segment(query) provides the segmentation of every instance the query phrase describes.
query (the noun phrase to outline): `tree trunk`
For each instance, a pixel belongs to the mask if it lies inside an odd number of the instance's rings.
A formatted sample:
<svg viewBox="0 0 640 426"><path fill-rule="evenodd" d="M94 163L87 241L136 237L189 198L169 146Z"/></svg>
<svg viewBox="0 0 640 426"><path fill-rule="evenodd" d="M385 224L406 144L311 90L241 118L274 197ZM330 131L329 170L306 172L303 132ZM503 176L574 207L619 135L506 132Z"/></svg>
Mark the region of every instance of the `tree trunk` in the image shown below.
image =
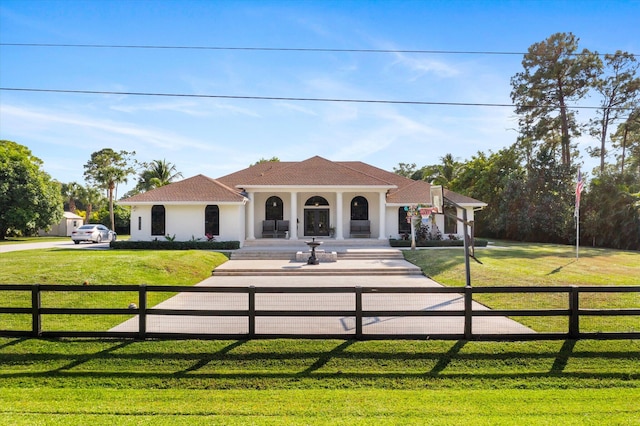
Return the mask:
<svg viewBox="0 0 640 426"><path fill-rule="evenodd" d="M90 222L90 218L92 211L92 204L90 203L88 203L86 207L85 224L89 224Z"/></svg>
<svg viewBox="0 0 640 426"><path fill-rule="evenodd" d="M115 221L114 217L113 198L113 194L115 186L114 182L110 182L109 185L109 210L111 227L109 228L114 231L115 231Z"/></svg>
<svg viewBox="0 0 640 426"><path fill-rule="evenodd" d="M609 109L605 108L603 112L602 124L601 129L601 140L600 163L600 172L603 173L605 166L606 144L606 140L609 118Z"/></svg>
<svg viewBox="0 0 640 426"><path fill-rule="evenodd" d="M558 83L559 91L558 100L560 105L561 121L561 132L562 164L565 166L570 166L571 161L570 154L570 142L569 127L564 98L562 80L558 78Z"/></svg>
<svg viewBox="0 0 640 426"><path fill-rule="evenodd" d="M625 154L626 148L627 134L628 130L626 125L625 125L623 138L622 145L621 167L621 172L622 176L624 174Z"/></svg>

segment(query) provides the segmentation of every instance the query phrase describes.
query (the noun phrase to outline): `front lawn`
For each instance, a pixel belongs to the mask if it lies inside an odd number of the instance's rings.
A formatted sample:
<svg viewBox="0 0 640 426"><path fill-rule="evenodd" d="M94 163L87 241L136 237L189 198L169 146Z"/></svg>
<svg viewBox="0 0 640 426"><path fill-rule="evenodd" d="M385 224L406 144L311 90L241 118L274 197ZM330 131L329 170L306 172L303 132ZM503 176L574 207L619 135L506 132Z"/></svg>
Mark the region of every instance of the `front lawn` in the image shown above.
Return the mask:
<svg viewBox="0 0 640 426"><path fill-rule="evenodd" d="M471 286L476 287L505 286L615 286L640 285L640 252L581 247L578 260L573 246L549 244L527 244L498 241L487 248L476 248L476 256L483 264L470 260L471 276ZM465 286L464 251L459 248L404 251L406 259L420 267L427 276L446 286ZM473 298L493 309L568 309L568 299L565 294L479 294ZM581 295L580 306L586 309L640 308L640 296L636 293L589 293ZM622 317L584 317L581 322L581 330L587 332L640 331L640 318L636 316ZM538 331L551 332L566 332L568 325L567 317L516 317L518 321Z"/></svg>
<svg viewBox="0 0 640 426"><path fill-rule="evenodd" d="M226 261L227 257L220 253L204 251L77 250L73 249L46 249L3 253L0 258L3 266L0 270L0 284L86 284L90 287L108 284L193 285L210 276L213 269ZM58 292L43 294L43 306L61 308L95 307L108 308L125 308L138 299L137 292L92 292L90 299L85 292ZM108 329L130 318L130 316L87 316L46 315L43 321L43 329L52 330L100 331ZM0 314L3 329L16 330L29 330L31 326L30 315L18 315ZM32 306L29 292L3 292L1 306L22 307ZM148 302L151 307L175 294L154 292L149 294Z"/></svg>

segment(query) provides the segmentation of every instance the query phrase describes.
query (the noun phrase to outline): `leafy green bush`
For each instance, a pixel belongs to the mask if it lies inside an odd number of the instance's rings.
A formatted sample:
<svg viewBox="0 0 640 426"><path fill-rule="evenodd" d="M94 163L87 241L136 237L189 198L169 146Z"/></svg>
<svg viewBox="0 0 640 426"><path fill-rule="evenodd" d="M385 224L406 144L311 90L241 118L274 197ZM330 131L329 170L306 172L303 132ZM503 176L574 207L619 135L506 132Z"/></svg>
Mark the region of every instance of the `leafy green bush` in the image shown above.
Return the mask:
<svg viewBox="0 0 640 426"><path fill-rule="evenodd" d="M182 241L154 240L152 241L112 241L109 246L114 249L136 249L159 250L234 250L240 248L240 241L199 241L195 240L187 241Z"/></svg>

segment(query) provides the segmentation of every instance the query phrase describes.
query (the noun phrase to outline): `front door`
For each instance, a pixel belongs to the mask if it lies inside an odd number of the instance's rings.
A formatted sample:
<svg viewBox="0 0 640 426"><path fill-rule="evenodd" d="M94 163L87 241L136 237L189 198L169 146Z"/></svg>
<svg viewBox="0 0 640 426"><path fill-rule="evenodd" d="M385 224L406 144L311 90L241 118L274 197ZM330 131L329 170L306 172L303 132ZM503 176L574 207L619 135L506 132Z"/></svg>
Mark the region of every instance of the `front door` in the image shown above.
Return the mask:
<svg viewBox="0 0 640 426"><path fill-rule="evenodd" d="M305 236L329 236L329 209L305 209L304 214L304 222Z"/></svg>

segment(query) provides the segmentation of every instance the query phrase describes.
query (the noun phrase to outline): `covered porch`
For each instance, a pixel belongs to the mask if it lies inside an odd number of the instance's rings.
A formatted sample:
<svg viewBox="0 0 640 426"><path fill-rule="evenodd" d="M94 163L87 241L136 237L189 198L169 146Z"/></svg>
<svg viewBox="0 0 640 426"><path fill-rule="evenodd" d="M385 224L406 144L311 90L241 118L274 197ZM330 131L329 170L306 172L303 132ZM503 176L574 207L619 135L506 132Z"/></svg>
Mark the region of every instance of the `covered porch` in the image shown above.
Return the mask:
<svg viewBox="0 0 640 426"><path fill-rule="evenodd" d="M246 205L246 240L250 241L258 239L281 239L294 240L316 238L340 240L351 239L369 239L386 240L388 236L386 230L386 193L391 187L376 188L343 188L331 190L324 188L306 188L302 191L282 188L245 189L246 196L250 200Z"/></svg>

